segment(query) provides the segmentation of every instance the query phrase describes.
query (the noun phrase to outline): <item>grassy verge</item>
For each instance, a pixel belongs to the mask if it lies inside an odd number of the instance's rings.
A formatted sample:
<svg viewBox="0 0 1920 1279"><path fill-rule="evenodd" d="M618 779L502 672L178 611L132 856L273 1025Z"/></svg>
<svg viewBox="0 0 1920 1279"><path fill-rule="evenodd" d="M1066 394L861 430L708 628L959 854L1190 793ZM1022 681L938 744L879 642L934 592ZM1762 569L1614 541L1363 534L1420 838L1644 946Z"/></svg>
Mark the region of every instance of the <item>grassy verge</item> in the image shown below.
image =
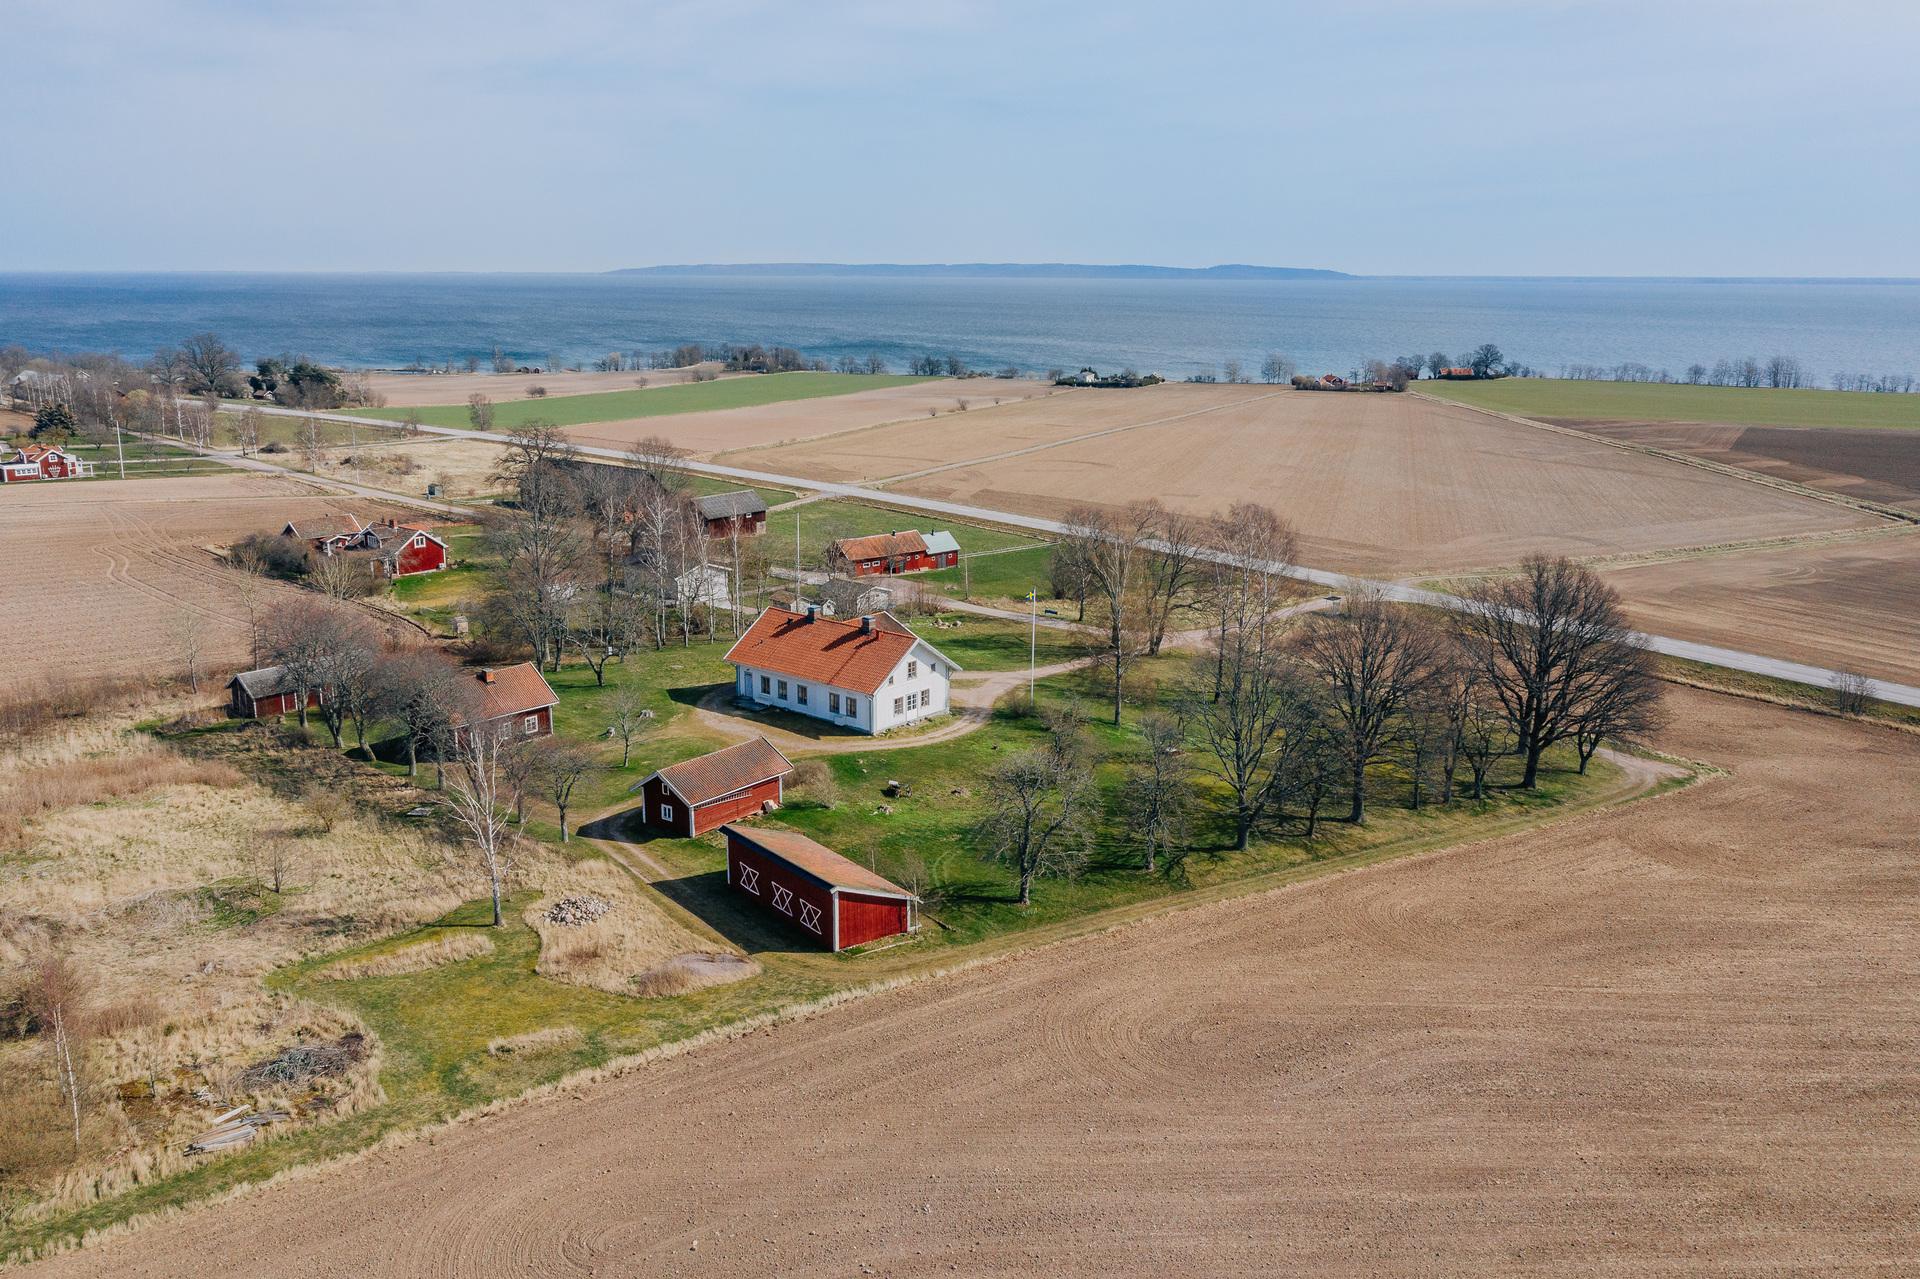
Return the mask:
<svg viewBox="0 0 1920 1279"><path fill-rule="evenodd" d="M807 372L795 372L618 391L497 402L494 407L494 429L507 430L536 420L566 426L759 405L906 385L927 379L902 375L853 375ZM466 404L351 410L354 416L402 422L411 415L424 424L463 427L471 425Z"/></svg>
<svg viewBox="0 0 1920 1279"><path fill-rule="evenodd" d="M1718 667L1678 658L1662 656L1658 659L1662 673L1675 682L1689 686L1724 692L1825 714L1839 714L1832 692L1791 681ZM1877 700L1869 700L1859 718L1888 724L1920 732L1920 709Z"/></svg>
<svg viewBox="0 0 1920 1279"><path fill-rule="evenodd" d="M1483 381L1421 381L1418 390L1438 398L1533 418L1644 421L1691 421L1780 426L1920 429L1920 396L1807 389L1748 388L1522 378Z"/></svg>

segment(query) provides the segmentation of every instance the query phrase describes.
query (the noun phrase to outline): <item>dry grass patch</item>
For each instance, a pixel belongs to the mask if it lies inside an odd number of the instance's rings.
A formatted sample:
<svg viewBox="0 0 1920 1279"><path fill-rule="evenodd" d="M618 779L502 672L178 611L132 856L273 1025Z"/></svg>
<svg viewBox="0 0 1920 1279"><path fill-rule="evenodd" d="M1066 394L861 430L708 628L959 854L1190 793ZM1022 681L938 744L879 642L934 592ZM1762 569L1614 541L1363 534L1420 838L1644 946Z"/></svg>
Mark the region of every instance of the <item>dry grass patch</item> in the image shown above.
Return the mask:
<svg viewBox="0 0 1920 1279"><path fill-rule="evenodd" d="M492 1056L522 1055L577 1047L584 1039L583 1033L576 1026L554 1026L510 1036L496 1038L488 1042L487 1051Z"/></svg>
<svg viewBox="0 0 1920 1279"><path fill-rule="evenodd" d="M697 975L669 976L665 970L680 956L712 950L712 944L676 922L659 906L641 895L625 872L605 861L596 859L553 869L539 877L546 893L526 911L526 921L539 933L541 945L535 972L550 979L624 995L676 994L719 982L700 979ZM557 923L548 916L556 902L569 897L596 897L612 907L597 919L573 927ZM726 965L721 981L740 979L758 971L757 966L744 961ZM640 986L638 980L651 974L657 979Z"/></svg>
<svg viewBox="0 0 1920 1279"><path fill-rule="evenodd" d="M469 931L448 934L360 959L341 961L320 969L316 975L325 980L355 980L368 977L393 976L419 972L492 953L495 949L491 938L483 934Z"/></svg>

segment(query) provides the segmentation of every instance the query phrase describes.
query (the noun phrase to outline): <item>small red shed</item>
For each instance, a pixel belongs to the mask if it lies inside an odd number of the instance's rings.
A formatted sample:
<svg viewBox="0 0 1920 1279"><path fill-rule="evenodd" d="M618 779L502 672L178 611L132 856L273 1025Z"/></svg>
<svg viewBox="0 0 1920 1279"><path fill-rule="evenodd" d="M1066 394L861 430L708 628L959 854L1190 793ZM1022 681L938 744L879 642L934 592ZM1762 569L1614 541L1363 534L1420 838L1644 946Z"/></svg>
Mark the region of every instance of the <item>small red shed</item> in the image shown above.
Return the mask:
<svg viewBox="0 0 1920 1279"><path fill-rule="evenodd" d="M742 489L703 496L695 499L694 504L707 536L714 539L728 539L736 529L744 536L758 535L765 530L767 507L765 500L754 491Z"/></svg>
<svg viewBox="0 0 1920 1279"><path fill-rule="evenodd" d="M231 713L240 718L272 718L296 712L300 709L300 693L284 666L271 666L238 673L228 684ZM306 691L306 707L311 709L321 705L323 698L322 689L310 686Z"/></svg>
<svg viewBox="0 0 1920 1279"><path fill-rule="evenodd" d="M367 527L368 538L376 549L372 562L377 576L396 578L437 571L448 567L447 544L430 530L416 525L401 525L391 518Z"/></svg>
<svg viewBox="0 0 1920 1279"><path fill-rule="evenodd" d="M708 832L727 822L766 812L782 803L784 779L794 767L773 744L761 737L658 770L633 788L642 794L641 820L670 833L689 839Z"/></svg>
<svg viewBox="0 0 1920 1279"><path fill-rule="evenodd" d="M835 952L886 937L918 930L917 897L870 870L796 832L764 828L750 830L731 824L721 827L727 838L728 882L738 892L753 898Z"/></svg>

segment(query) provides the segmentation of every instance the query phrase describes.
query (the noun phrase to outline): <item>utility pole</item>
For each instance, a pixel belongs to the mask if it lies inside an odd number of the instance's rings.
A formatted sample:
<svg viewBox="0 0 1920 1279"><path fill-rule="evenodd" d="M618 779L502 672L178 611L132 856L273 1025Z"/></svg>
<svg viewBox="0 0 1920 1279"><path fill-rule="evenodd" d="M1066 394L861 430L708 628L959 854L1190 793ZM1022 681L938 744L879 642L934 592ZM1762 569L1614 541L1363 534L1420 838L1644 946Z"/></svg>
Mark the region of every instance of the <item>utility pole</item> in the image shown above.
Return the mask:
<svg viewBox="0 0 1920 1279"><path fill-rule="evenodd" d="M1030 615L1030 670L1029 693L1030 709L1037 710L1036 677L1037 655L1037 586L1029 591Z"/></svg>

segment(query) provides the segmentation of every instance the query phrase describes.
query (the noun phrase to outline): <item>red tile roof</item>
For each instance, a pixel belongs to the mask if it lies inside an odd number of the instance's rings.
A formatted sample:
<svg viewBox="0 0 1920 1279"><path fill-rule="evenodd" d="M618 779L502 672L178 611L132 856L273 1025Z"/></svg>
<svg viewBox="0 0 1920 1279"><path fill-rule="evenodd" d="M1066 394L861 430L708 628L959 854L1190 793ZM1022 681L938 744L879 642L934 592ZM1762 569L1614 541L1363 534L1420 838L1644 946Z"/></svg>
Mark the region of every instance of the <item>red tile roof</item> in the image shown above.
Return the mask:
<svg viewBox="0 0 1920 1279"><path fill-rule="evenodd" d="M832 887L911 898L913 894L863 866L801 834L776 828L762 827L751 830L728 824L721 827L722 831L763 852L769 854Z"/></svg>
<svg viewBox="0 0 1920 1279"><path fill-rule="evenodd" d="M689 805L699 806L791 772L794 766L769 742L761 737L661 769L652 775L660 778Z"/></svg>
<svg viewBox="0 0 1920 1279"><path fill-rule="evenodd" d="M764 611L724 658L734 665L746 665L799 679L810 680L872 696L918 640L911 632L875 626L865 634L858 620L844 621L771 607Z"/></svg>
<svg viewBox="0 0 1920 1279"><path fill-rule="evenodd" d="M850 561L859 561L926 554L926 543L920 532L910 531L839 539L836 545L840 553Z"/></svg>
<svg viewBox="0 0 1920 1279"><path fill-rule="evenodd" d="M556 705L558 699L544 677L532 663L524 662L511 666L474 672L481 693L480 718L485 721Z"/></svg>

